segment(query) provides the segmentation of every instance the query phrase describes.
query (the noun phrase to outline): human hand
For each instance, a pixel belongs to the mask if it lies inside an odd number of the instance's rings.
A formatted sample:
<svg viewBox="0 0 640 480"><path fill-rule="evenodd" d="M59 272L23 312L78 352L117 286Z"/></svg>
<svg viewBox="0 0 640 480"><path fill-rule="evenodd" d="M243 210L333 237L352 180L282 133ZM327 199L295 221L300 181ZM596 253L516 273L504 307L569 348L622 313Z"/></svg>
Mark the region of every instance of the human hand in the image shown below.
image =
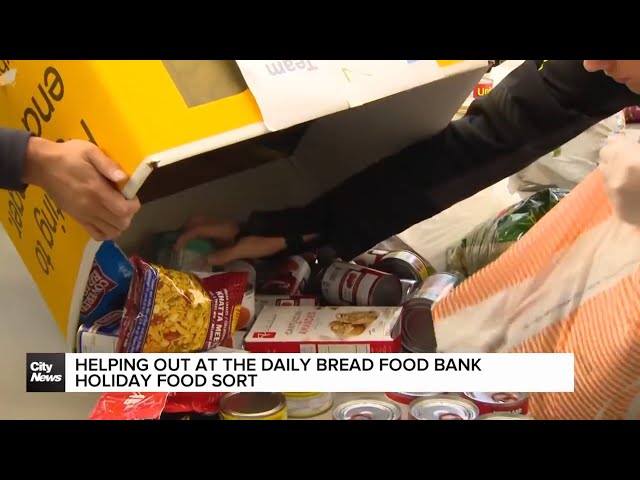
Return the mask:
<svg viewBox="0 0 640 480"><path fill-rule="evenodd" d="M222 247L210 254L208 258L208 263L213 266L221 266L236 260L247 259L258 259L272 256L282 252L287 248L286 237L266 236L245 236L238 239L240 228L236 223L226 223L214 222L202 217L195 217L186 224L183 232L176 243L176 249L181 250L187 242L196 238L212 240ZM306 243L314 239L316 235L304 235L302 240Z"/></svg>
<svg viewBox="0 0 640 480"><path fill-rule="evenodd" d="M141 207L137 198L130 200L126 200L115 184L127 180L127 175L95 145L87 141L75 140L59 143L32 136L29 141L26 154L23 178L25 183L35 185L45 190L59 207L77 220L95 240L102 241L116 238L129 227L132 219Z"/></svg>

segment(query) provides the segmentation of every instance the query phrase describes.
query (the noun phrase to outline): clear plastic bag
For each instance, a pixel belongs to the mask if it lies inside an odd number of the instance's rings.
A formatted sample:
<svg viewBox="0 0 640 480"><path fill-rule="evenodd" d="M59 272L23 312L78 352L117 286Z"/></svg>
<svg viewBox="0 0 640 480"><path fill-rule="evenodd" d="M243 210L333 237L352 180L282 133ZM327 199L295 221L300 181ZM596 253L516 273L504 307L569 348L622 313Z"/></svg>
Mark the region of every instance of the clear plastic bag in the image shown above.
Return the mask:
<svg viewBox="0 0 640 480"><path fill-rule="evenodd" d="M456 246L449 249L447 253L448 270L462 273L465 277L471 275L495 260L526 233L570 191L565 189L555 188L548 188L539 191L527 198L505 209L494 218L478 226Z"/></svg>

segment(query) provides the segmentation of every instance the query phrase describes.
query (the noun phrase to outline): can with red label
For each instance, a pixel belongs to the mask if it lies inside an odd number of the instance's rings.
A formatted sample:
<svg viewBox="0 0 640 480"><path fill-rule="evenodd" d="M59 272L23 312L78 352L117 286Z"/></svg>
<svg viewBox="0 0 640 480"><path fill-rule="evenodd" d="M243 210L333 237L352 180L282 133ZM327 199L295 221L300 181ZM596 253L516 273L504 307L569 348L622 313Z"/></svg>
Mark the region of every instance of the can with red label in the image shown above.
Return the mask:
<svg viewBox="0 0 640 480"><path fill-rule="evenodd" d="M294 295L303 290L311 274L311 267L304 257L296 255L287 258L276 263L274 267L265 280L260 283L257 291L259 294L278 295Z"/></svg>
<svg viewBox="0 0 640 480"><path fill-rule="evenodd" d="M479 416L476 420L536 420L532 416L510 412L493 412L495 413L490 413Z"/></svg>
<svg viewBox="0 0 640 480"><path fill-rule="evenodd" d="M391 252L386 250L376 249L372 249L356 257L352 261L353 263L369 267L373 267L379 262L387 255Z"/></svg>
<svg viewBox="0 0 640 480"><path fill-rule="evenodd" d="M412 280L420 283L424 281L431 275L436 273L434 267L417 253L406 250L391 251L383 257L376 265L377 269L393 274L402 279Z"/></svg>
<svg viewBox="0 0 640 480"><path fill-rule="evenodd" d="M321 291L324 298L330 305L383 306L395 306L400 305L403 295L401 282L397 277L391 274L359 265L345 262L336 262L329 266L321 275Z"/></svg>
<svg viewBox="0 0 640 480"><path fill-rule="evenodd" d="M488 94L492 90L494 82L492 78L488 76L484 76L480 82L475 86L473 93L473 98L475 99Z"/></svg>
<svg viewBox="0 0 640 480"><path fill-rule="evenodd" d="M473 402L465 398L453 395L439 395L441 396L427 397L416 400L410 404L409 411L409 420L474 420L478 418L479 414L479 409Z"/></svg>
<svg viewBox="0 0 640 480"><path fill-rule="evenodd" d="M528 412L528 403L529 397L527 393L517 392L492 392L488 393L470 392L464 392L464 396L477 405L481 415L497 412L508 412L526 415Z"/></svg>

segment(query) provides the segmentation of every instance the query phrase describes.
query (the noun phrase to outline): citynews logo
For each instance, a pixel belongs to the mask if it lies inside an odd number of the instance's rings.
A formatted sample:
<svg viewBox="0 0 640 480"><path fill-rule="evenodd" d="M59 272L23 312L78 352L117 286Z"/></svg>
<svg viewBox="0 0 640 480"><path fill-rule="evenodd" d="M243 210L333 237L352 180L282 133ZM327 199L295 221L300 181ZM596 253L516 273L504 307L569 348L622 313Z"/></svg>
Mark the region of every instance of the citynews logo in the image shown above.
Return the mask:
<svg viewBox="0 0 640 480"><path fill-rule="evenodd" d="M27 353L26 372L26 392L65 392L65 353Z"/></svg>

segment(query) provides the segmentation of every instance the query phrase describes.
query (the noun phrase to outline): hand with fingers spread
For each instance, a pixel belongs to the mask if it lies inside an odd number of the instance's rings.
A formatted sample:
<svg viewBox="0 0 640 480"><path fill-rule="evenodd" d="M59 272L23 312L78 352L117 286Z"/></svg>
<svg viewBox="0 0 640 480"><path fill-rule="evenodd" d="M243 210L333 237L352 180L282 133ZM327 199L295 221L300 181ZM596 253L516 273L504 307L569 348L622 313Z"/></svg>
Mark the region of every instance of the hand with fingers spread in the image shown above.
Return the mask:
<svg viewBox="0 0 640 480"><path fill-rule="evenodd" d="M241 229L239 225L234 223L217 223L201 217L196 217L187 222L181 235L176 243L176 248L181 249L192 239L211 239L220 247L216 251L209 255L208 263L213 266L221 266L236 260L247 259L257 259L269 257L284 252L288 247L285 236L269 236L241 235ZM302 238L304 243L313 241L316 235L303 235Z"/></svg>
<svg viewBox="0 0 640 480"><path fill-rule="evenodd" d="M61 209L67 212L79 222L95 240L102 241L116 238L128 228L134 215L141 209L138 199L126 200L116 185L127 179L127 175L95 145L87 141L75 140L59 143L32 136L28 141L24 162L23 182L35 185L45 190Z"/></svg>

